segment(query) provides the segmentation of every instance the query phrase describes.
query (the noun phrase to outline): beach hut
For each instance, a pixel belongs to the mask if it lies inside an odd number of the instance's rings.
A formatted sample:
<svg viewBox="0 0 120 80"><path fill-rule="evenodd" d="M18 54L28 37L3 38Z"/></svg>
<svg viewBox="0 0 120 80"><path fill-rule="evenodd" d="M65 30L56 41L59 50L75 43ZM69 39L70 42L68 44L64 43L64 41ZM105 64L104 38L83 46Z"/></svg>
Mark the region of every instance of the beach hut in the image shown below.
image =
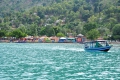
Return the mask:
<svg viewBox="0 0 120 80"><path fill-rule="evenodd" d="M51 42L50 37L49 39L46 35L41 37L40 37L38 41L39 42Z"/></svg>
<svg viewBox="0 0 120 80"><path fill-rule="evenodd" d="M74 43L76 42L76 39L74 38L67 38L67 42Z"/></svg>
<svg viewBox="0 0 120 80"><path fill-rule="evenodd" d="M38 40L39 43L42 43L43 41L40 37Z"/></svg>
<svg viewBox="0 0 120 80"><path fill-rule="evenodd" d="M82 43L86 40L85 39L84 35L80 34L78 34L76 40L78 43Z"/></svg>
<svg viewBox="0 0 120 80"><path fill-rule="evenodd" d="M54 42L52 43L57 42L59 41L59 38L55 36L51 36L53 37L50 37L51 42Z"/></svg>
<svg viewBox="0 0 120 80"><path fill-rule="evenodd" d="M49 37L45 37L45 39L44 39L46 43L50 43L51 41Z"/></svg>
<svg viewBox="0 0 120 80"><path fill-rule="evenodd" d="M66 42L67 38L66 40L66 37L61 37L58 42L62 42L60 43Z"/></svg>

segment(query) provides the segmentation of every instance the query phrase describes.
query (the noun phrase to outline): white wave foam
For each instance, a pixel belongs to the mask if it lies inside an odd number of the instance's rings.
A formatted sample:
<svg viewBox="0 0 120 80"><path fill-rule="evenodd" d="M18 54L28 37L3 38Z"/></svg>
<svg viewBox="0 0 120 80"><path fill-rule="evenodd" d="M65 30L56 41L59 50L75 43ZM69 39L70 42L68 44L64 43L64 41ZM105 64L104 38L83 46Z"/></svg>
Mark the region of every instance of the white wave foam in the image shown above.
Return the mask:
<svg viewBox="0 0 120 80"><path fill-rule="evenodd" d="M59 47L55 47L51 49L54 50L62 50L75 51L86 51L84 49L80 48L71 48Z"/></svg>

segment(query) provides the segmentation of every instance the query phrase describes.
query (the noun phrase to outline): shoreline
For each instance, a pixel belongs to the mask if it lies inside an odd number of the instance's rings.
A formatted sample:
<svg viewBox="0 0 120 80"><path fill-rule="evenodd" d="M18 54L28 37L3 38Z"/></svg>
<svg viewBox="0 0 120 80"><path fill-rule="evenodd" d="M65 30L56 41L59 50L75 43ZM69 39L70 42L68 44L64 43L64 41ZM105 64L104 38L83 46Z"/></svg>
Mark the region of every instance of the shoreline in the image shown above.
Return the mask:
<svg viewBox="0 0 120 80"><path fill-rule="evenodd" d="M120 42L107 42L110 44L120 44Z"/></svg>
<svg viewBox="0 0 120 80"><path fill-rule="evenodd" d="M0 43L77 43L79 42L14 42L4 41L0 41ZM110 44L120 44L120 42L107 42ZM85 43L78 43L80 44L84 44Z"/></svg>
<svg viewBox="0 0 120 80"><path fill-rule="evenodd" d="M83 43L75 42L40 42L36 40L34 41L28 41L30 40L26 41L19 41L15 40L17 41L4 40L0 40L0 43L75 43L84 44L84 41ZM120 44L120 42L118 41L108 41L109 44Z"/></svg>

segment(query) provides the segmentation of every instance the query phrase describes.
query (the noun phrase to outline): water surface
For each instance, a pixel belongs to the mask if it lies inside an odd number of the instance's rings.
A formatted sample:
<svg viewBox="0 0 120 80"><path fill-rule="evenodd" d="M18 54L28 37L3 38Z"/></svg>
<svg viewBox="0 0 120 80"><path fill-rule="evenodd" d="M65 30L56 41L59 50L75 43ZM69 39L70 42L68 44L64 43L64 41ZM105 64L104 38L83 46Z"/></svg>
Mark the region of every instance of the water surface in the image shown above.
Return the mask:
<svg viewBox="0 0 120 80"><path fill-rule="evenodd" d="M70 44L60 43L0 43L0 80L105 80L103 79L112 80L119 80L120 78L120 46L119 44L113 45L113 46L109 52L88 52L84 51L83 46L83 44L76 44L78 43L73 44L69 43Z"/></svg>

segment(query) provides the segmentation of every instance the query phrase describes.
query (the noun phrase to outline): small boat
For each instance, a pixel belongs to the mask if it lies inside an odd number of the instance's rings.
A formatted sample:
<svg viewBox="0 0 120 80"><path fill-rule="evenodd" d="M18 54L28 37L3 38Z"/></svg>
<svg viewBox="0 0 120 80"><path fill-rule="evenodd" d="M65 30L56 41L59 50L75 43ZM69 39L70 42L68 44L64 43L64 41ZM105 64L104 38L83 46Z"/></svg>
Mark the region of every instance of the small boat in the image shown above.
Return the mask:
<svg viewBox="0 0 120 80"><path fill-rule="evenodd" d="M85 42L85 50L98 51L102 51L106 52L109 51L112 46L110 46L106 40L97 40L95 41Z"/></svg>

